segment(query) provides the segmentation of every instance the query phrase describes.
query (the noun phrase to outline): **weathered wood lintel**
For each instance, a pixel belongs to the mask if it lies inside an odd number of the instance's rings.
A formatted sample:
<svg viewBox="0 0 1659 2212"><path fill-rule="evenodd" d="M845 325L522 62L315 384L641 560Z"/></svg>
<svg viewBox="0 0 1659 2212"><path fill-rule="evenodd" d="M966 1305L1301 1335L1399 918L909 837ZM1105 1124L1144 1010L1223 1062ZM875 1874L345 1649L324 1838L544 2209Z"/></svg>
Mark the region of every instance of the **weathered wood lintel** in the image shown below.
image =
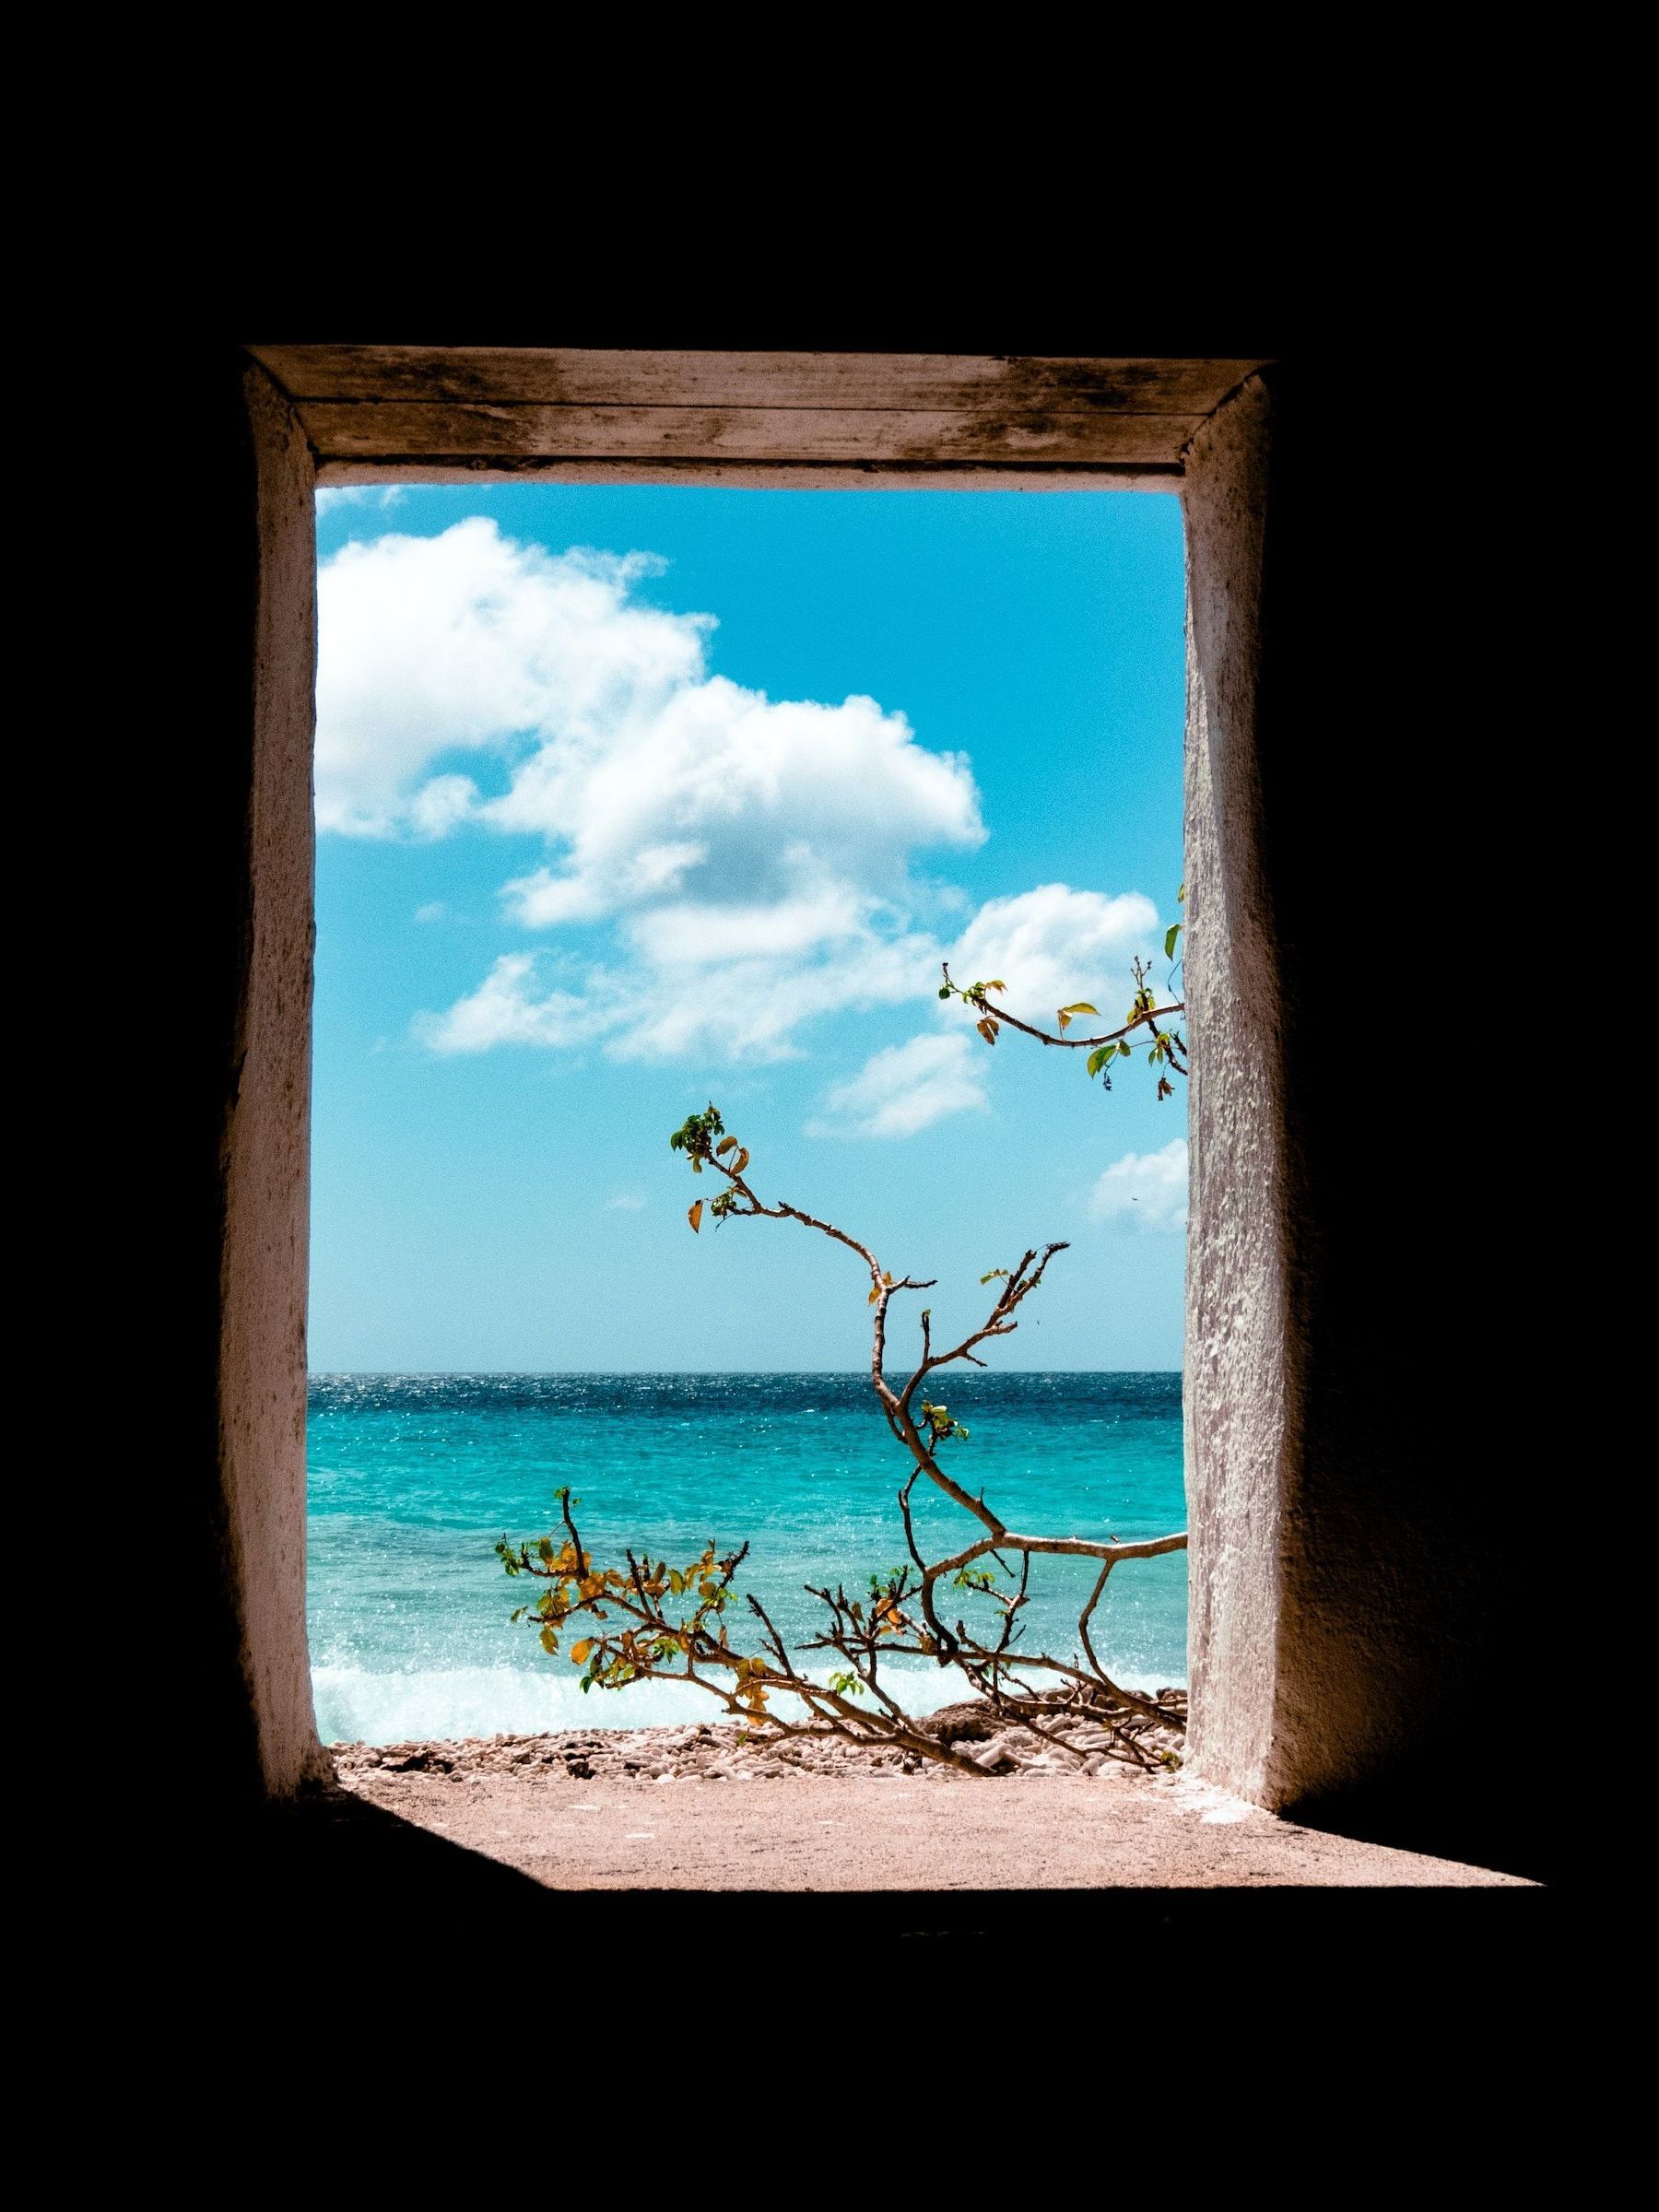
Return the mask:
<svg viewBox="0 0 1659 2212"><path fill-rule="evenodd" d="M851 465L529 458L468 458L451 455L412 461L406 457L318 461L316 479L322 488L418 482L426 484L529 481L562 484L597 483L780 490L854 489L981 491L1179 490L1184 474L1180 465L994 466L955 464Z"/></svg>
<svg viewBox="0 0 1659 2212"><path fill-rule="evenodd" d="M457 347L253 346L250 349L294 401L626 407L640 406L942 412L1008 418L1033 414L1105 413L1206 415L1264 362L1258 358L1053 357L855 352L841 353Z"/></svg>
<svg viewBox="0 0 1659 2212"><path fill-rule="evenodd" d="M1260 364L1256 359L704 352L559 348L258 346L251 348L292 400L326 481L342 463L390 473L418 468L427 479L532 474L581 481L590 465L612 481L677 481L682 470L735 484L903 484L927 474L984 488L1034 481L1053 472L1084 472L1097 485L1178 479L1188 443L1217 406Z"/></svg>
<svg viewBox="0 0 1659 2212"><path fill-rule="evenodd" d="M384 456L486 458L736 460L777 463L1037 465L1178 464L1183 448L1206 418L1200 415L978 416L936 410L612 407L308 401L295 410L319 459Z"/></svg>

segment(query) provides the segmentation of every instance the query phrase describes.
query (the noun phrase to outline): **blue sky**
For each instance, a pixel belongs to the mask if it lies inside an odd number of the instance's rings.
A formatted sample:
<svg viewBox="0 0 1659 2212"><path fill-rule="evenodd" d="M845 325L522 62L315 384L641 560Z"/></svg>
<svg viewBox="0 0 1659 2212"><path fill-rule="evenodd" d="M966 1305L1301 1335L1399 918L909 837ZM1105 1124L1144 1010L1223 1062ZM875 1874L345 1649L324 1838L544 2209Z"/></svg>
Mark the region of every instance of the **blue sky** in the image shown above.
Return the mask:
<svg viewBox="0 0 1659 2212"><path fill-rule="evenodd" d="M895 1273L938 1277L936 1326L967 1329L986 1300L977 1277L1053 1237L1071 1240L999 1367L1171 1369L1181 1362L1185 1096L1159 1104L1144 1064L1124 1064L1108 1096L1081 1062L1013 1039L988 1049L935 994L942 953L961 979L1000 974L1011 1009L1042 1018L1079 996L1123 1018L1133 955L1160 950L1182 873L1182 554L1178 500L1143 493L801 492L486 486L321 494L317 977L311 1359L314 1371L853 1369L867 1359L867 1311L855 1261L787 1223L687 1228L694 1185L666 1135L712 1097L753 1152L751 1181L862 1235Z"/></svg>

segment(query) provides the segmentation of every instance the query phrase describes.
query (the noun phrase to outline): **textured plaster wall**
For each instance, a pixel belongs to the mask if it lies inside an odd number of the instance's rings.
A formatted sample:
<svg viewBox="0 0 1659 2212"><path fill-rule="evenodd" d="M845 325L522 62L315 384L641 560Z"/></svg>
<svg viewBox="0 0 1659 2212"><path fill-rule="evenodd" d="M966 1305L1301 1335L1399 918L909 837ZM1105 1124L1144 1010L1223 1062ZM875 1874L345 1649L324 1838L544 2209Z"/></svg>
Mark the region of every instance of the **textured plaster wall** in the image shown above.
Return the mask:
<svg viewBox="0 0 1659 2212"><path fill-rule="evenodd" d="M1185 1417L1190 1528L1192 1759L1202 1775L1262 1803L1275 1803L1274 1747L1279 1690L1280 1513L1297 1454L1296 1388L1287 1293L1280 1011L1268 885L1264 872L1256 735L1263 551L1272 406L1262 382L1254 379L1201 432L1191 453L1184 497L1189 574L1185 987L1193 1053Z"/></svg>
<svg viewBox="0 0 1659 2212"><path fill-rule="evenodd" d="M218 1385L219 1462L242 1668L257 1730L257 1759L265 1788L286 1794L320 1768L305 1637L305 1434L312 827L311 763L314 681L314 533L312 457L286 403L258 369L243 379L253 444L257 513L247 882L241 935L243 967L221 1148L224 1213Z"/></svg>

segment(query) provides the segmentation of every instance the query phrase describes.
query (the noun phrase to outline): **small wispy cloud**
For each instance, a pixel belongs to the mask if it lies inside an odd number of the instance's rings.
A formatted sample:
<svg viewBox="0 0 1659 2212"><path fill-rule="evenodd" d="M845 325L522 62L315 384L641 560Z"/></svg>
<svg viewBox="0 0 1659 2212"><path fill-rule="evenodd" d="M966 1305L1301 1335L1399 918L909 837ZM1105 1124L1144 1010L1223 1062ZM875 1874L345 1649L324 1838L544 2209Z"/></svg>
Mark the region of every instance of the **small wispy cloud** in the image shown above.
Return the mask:
<svg viewBox="0 0 1659 2212"><path fill-rule="evenodd" d="M447 914L447 909L443 901L431 901L421 905L415 911L414 919L418 924L429 924L443 920Z"/></svg>
<svg viewBox="0 0 1659 2212"><path fill-rule="evenodd" d="M1176 1139L1158 1152L1125 1155L1105 1170L1098 1180L1089 1199L1089 1211L1097 1219L1120 1223L1144 1233L1183 1233L1187 1226L1189 1157L1186 1140Z"/></svg>
<svg viewBox="0 0 1659 2212"><path fill-rule="evenodd" d="M893 1138L909 1136L953 1114L984 1109L988 1100L973 1050L962 1034L919 1035L904 1044L881 1050L868 1059L859 1074L828 1092L824 1116L806 1124L806 1135L818 1137L860 1136Z"/></svg>
<svg viewBox="0 0 1659 2212"><path fill-rule="evenodd" d="M397 485L380 486L328 487L319 488L315 494L315 511L320 516L341 507L389 509L401 503L406 496L405 488Z"/></svg>
<svg viewBox="0 0 1659 2212"><path fill-rule="evenodd" d="M637 1212L646 1207L647 1200L643 1195L630 1192L622 1192L615 1194L606 1203L606 1210L619 1210L627 1212Z"/></svg>

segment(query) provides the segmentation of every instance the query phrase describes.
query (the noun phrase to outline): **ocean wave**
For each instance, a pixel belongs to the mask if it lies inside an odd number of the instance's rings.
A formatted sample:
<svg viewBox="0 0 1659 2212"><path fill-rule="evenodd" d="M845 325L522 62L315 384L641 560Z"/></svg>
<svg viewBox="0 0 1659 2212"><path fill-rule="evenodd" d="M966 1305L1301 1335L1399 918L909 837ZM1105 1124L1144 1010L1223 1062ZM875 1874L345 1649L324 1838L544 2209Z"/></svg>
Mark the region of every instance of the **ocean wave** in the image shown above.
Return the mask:
<svg viewBox="0 0 1659 2212"><path fill-rule="evenodd" d="M480 1666L382 1672L325 1664L312 1670L319 1733L325 1743L360 1742L380 1745L416 1740L449 1740L582 1729L688 1725L695 1722L717 1723L724 1718L713 1700L687 1687L646 1680L621 1691L582 1693L577 1677L510 1666ZM892 1668L892 1688L909 1711L919 1717L970 1694L959 1675L926 1667ZM1185 1686L1183 1675L1159 1682Z"/></svg>
<svg viewBox="0 0 1659 2212"><path fill-rule="evenodd" d="M379 1672L326 1664L312 1670L317 1721L323 1741L381 1744L599 1728L610 1729L717 1722L724 1716L712 1699L688 1687L647 1680L619 1691L582 1693L578 1677L505 1666ZM935 1710L963 1694L959 1678L927 1669L906 1681L908 1709L919 1714Z"/></svg>

